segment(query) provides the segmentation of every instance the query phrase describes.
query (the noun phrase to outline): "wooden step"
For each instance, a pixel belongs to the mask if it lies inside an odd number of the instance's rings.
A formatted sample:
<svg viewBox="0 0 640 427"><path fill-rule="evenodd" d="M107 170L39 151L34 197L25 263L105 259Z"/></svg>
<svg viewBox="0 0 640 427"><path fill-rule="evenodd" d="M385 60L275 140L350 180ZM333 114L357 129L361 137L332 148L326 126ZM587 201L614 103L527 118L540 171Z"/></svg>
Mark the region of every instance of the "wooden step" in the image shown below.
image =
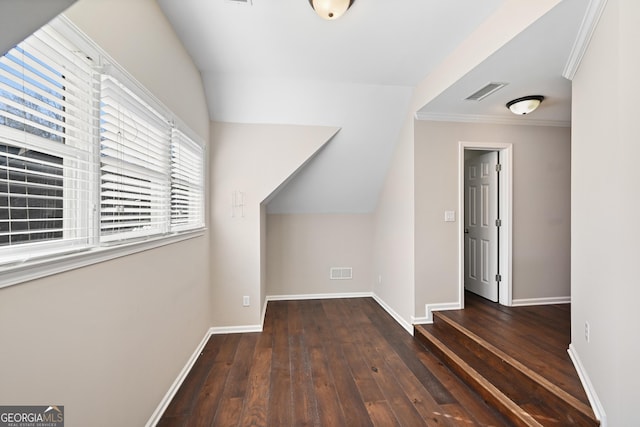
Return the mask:
<svg viewBox="0 0 640 427"><path fill-rule="evenodd" d="M449 318L443 315L439 315L436 327L442 329L445 333L458 338L458 342L471 351L481 360L479 367L484 375L495 381L503 391L513 389L508 395L515 401L521 405L528 405L530 401L537 402L547 415L552 415L564 424L574 424L579 420L590 420L593 416L592 409L549 380L528 367ZM507 378L500 384L501 377Z"/></svg>
<svg viewBox="0 0 640 427"><path fill-rule="evenodd" d="M435 311L433 325L415 325L415 336L420 342L447 364L449 368L461 378L486 401L516 425L521 426L557 425L598 426L599 424L590 407L498 348L446 316Z"/></svg>

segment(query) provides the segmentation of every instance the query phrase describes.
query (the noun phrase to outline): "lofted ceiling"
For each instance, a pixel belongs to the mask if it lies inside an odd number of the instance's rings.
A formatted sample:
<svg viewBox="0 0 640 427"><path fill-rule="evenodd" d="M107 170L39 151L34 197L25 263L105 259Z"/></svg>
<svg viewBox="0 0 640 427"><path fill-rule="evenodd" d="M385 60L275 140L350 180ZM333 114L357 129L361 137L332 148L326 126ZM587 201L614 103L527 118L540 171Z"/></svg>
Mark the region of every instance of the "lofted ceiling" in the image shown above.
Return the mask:
<svg viewBox="0 0 640 427"><path fill-rule="evenodd" d="M342 128L334 139L269 202L269 212L305 213L370 212L374 209L400 131L409 114L408 108L413 89L504 2L514 0L357 0L344 16L334 21L326 21L317 16L306 0L180 0L157 0L202 74L212 120L241 123L270 123L336 126ZM510 122L514 119L504 106L509 99L531 94L541 94L547 97L542 107L523 120L564 126L570 121L570 83L561 76L587 5L587 0L563 0L560 4L505 46L418 111L418 118L437 120L496 121ZM501 90L479 102L465 101L466 97L491 81L510 83Z"/></svg>
<svg viewBox="0 0 640 427"><path fill-rule="evenodd" d="M49 21L53 17L62 12L77 0L2 0L0 3L0 27L2 34L0 38L0 56L5 53Z"/></svg>

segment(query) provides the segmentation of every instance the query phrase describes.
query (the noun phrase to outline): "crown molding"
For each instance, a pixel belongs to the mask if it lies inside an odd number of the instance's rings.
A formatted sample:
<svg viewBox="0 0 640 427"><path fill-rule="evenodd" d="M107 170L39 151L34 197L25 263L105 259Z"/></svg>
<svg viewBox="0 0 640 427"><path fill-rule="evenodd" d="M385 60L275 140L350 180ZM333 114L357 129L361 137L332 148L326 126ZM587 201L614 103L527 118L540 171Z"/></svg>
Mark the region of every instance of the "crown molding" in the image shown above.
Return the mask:
<svg viewBox="0 0 640 427"><path fill-rule="evenodd" d="M571 52L563 71L562 76L569 80L573 80L576 73L585 54L598 22L606 5L607 0L590 0Z"/></svg>
<svg viewBox="0 0 640 427"><path fill-rule="evenodd" d="M415 119L423 121L435 121L456 122L489 124L508 125L523 125L534 126L557 127L571 127L571 121L551 120L537 120L530 117L524 119L520 116L508 117L489 115L476 115L454 114L428 113L422 112L415 112Z"/></svg>

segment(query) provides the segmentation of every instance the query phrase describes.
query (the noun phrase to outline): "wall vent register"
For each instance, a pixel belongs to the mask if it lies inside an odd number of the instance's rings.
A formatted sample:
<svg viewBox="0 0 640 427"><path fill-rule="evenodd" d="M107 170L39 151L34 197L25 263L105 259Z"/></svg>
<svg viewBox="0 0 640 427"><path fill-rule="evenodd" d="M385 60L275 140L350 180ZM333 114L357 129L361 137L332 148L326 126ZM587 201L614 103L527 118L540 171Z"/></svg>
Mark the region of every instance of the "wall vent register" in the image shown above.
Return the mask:
<svg viewBox="0 0 640 427"><path fill-rule="evenodd" d="M330 280L349 280L353 278L352 269L351 267L333 267L331 268L330 269Z"/></svg>

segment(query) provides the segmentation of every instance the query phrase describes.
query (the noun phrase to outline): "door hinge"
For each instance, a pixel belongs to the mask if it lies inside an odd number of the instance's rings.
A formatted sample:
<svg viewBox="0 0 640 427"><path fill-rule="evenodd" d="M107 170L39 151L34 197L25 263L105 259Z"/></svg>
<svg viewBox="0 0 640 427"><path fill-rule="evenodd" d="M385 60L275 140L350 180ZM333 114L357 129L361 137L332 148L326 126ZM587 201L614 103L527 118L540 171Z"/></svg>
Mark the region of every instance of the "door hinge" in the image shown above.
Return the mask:
<svg viewBox="0 0 640 427"><path fill-rule="evenodd" d="M498 163L497 165L496 163L496 171L499 172L502 170L502 165Z"/></svg>
<svg viewBox="0 0 640 427"><path fill-rule="evenodd" d="M501 227L502 225L501 219L497 219L495 220L495 224L497 227Z"/></svg>
<svg viewBox="0 0 640 427"><path fill-rule="evenodd" d="M500 274L496 274L495 278L496 282L501 282L501 276Z"/></svg>

